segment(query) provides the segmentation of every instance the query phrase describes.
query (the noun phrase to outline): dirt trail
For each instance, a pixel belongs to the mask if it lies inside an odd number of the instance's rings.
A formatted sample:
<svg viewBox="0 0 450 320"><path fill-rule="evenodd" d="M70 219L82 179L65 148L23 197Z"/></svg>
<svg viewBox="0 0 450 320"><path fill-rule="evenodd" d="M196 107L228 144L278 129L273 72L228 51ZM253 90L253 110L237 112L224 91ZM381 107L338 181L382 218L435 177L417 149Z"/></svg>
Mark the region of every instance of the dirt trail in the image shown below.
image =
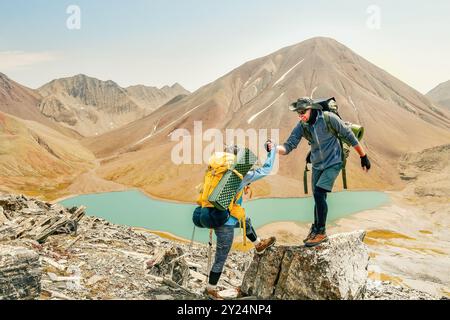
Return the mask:
<svg viewBox="0 0 450 320"><path fill-rule="evenodd" d="M112 181L106 180L98 175L97 176L97 171L100 167L102 161L108 160L113 157L104 158L93 160L94 167L93 168L77 177L75 180L66 190L71 196L75 195L117 191L121 191L129 189L130 187Z"/></svg>

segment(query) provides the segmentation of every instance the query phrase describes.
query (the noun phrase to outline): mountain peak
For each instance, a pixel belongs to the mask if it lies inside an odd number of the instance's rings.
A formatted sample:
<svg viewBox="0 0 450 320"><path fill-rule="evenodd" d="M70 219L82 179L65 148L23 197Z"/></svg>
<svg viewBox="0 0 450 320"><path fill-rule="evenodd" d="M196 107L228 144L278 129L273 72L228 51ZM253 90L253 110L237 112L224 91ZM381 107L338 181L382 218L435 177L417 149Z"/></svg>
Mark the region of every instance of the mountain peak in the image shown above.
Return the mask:
<svg viewBox="0 0 450 320"><path fill-rule="evenodd" d="M430 98L433 101L449 109L450 109L450 80L445 82L441 83L436 87L426 94L426 96Z"/></svg>
<svg viewBox="0 0 450 320"><path fill-rule="evenodd" d="M184 91L187 91L182 85L177 82L176 82L170 87L173 89Z"/></svg>

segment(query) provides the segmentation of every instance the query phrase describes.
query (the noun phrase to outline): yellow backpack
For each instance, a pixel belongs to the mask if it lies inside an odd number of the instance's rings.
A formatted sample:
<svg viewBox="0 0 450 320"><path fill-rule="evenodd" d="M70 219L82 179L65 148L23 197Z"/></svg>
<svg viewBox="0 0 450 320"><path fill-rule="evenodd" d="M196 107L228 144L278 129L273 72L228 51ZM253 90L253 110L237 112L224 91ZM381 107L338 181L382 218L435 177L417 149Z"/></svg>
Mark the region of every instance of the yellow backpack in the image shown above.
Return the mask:
<svg viewBox="0 0 450 320"><path fill-rule="evenodd" d="M236 160L236 156L234 154L223 152L215 152L208 161L208 168L206 171L203 184L199 184L199 196L197 200L197 204L204 208L206 207L210 208L215 207L207 200L226 172L231 169ZM243 229L243 242L246 246L246 220L245 209L235 203L242 195L244 191L243 190L238 193L230 204L229 207L230 214L238 220L240 224L240 228ZM239 172L233 169L233 172L242 179L244 178Z"/></svg>

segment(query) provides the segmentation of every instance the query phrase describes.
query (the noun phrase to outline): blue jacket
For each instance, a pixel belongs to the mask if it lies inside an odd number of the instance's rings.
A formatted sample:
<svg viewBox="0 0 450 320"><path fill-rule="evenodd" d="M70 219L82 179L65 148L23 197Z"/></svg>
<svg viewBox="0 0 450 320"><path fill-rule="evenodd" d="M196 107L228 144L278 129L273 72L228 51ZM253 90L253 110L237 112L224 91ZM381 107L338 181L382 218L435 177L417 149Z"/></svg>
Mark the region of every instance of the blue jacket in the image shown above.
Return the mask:
<svg viewBox="0 0 450 320"><path fill-rule="evenodd" d="M243 188L249 184L261 179L270 174L273 168L274 163L276 156L276 148L273 148L269 154L268 152L268 156L263 166L259 168L251 170L245 175L239 187L238 194ZM236 225L238 222L236 218L231 216L225 224L226 225ZM236 202L237 204L242 205L243 200L241 196Z"/></svg>
<svg viewBox="0 0 450 320"><path fill-rule="evenodd" d="M341 149L339 141L332 132L329 131L322 111L319 111L318 113L316 122L312 126L305 124L308 126L312 136L311 149L311 162L314 169L323 170L342 162ZM354 147L358 145L358 141L351 129L347 127L344 123L338 116L331 112L329 112L330 124L337 132L348 140L351 144ZM303 128L301 123L299 122L284 145L288 154L298 146L303 136Z"/></svg>

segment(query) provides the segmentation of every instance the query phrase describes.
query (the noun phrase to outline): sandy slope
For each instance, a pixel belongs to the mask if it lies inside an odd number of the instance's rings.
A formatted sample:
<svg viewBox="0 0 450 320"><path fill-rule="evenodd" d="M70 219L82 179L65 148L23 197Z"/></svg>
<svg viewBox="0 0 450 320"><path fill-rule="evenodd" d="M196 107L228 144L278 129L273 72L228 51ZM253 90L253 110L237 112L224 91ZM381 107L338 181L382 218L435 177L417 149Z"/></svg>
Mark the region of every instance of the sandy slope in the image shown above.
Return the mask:
<svg viewBox="0 0 450 320"><path fill-rule="evenodd" d="M65 190L79 174L90 169L95 158L91 152L79 144L78 140L66 136L46 126L32 120L22 120L0 112L0 182L1 190L35 196L48 200L67 194Z"/></svg>

